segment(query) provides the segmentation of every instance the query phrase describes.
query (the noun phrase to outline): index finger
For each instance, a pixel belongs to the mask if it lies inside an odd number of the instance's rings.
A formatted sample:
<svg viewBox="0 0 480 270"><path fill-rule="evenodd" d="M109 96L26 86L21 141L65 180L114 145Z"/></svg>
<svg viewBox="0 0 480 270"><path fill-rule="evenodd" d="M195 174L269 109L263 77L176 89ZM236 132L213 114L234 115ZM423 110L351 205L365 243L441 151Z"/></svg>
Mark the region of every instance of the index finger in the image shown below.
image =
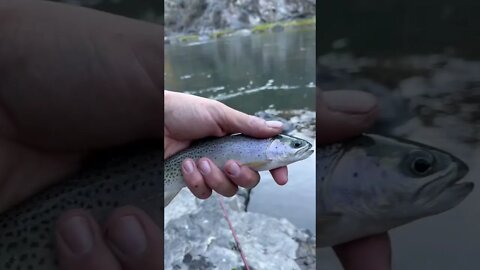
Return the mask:
<svg viewBox="0 0 480 270"><path fill-rule="evenodd" d="M273 178L278 185L285 185L288 181L288 170L286 166L285 166L270 170L270 172Z"/></svg>
<svg viewBox="0 0 480 270"><path fill-rule="evenodd" d="M364 269L387 270L391 270L391 248L390 239L387 233L371 236L335 246L334 250L342 264L346 270L359 270Z"/></svg>
<svg viewBox="0 0 480 270"><path fill-rule="evenodd" d="M212 114L214 116L217 123L222 129L226 134L239 133L258 138L266 138L271 137L277 135L281 133L283 128L283 124L278 121L265 121L264 119L251 115L246 114L220 103L220 111L217 111Z"/></svg>

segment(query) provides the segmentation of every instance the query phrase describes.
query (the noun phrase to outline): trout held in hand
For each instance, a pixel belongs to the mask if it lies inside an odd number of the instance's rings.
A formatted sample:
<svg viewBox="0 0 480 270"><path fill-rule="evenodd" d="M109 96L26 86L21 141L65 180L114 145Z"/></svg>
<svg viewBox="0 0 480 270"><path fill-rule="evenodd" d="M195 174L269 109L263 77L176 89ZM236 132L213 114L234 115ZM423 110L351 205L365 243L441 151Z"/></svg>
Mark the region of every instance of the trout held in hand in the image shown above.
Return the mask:
<svg viewBox="0 0 480 270"><path fill-rule="evenodd" d="M314 152L311 149L312 145L308 142L302 139L286 135L278 135L272 138L264 139L257 139L241 135L233 135L203 142L193 146L169 158L165 163L165 187L164 198L166 206L185 185L181 170L181 162L187 158L191 158L196 160L202 157L209 157L219 168L223 168L226 162L231 159L235 160L241 164L249 167L257 171L269 170L281 167L306 158Z"/></svg>
<svg viewBox="0 0 480 270"><path fill-rule="evenodd" d="M143 209L159 226L163 226L163 205L168 203L184 185L181 175L181 163L184 158L193 158L208 157L221 168L227 160L234 159L257 170L267 170L286 165L305 158L312 154L311 144L304 140L289 136L281 135L266 139L257 139L239 135L235 135L206 140L198 143L164 161L163 156L163 145L157 144L136 145L110 151L88 162L84 168L70 179L62 181L19 205L0 215L0 269L11 270L21 269L54 270L58 268L55 255L54 236L54 222L65 210L77 208L87 208L101 223L114 208L126 205L132 205Z"/></svg>

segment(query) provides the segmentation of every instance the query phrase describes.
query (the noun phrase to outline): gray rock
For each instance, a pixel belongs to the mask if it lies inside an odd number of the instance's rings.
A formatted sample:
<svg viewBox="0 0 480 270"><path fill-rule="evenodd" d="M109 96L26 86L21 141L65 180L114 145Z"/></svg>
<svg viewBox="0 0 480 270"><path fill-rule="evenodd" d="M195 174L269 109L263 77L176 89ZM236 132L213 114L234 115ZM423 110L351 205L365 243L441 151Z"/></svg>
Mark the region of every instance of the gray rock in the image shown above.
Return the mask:
<svg viewBox="0 0 480 270"><path fill-rule="evenodd" d="M315 15L315 1L307 0L283 0L279 1L269 0L165 0L165 26L167 35L174 33L198 33L211 32L217 29L238 29L249 28L260 23L266 23Z"/></svg>
<svg viewBox="0 0 480 270"><path fill-rule="evenodd" d="M183 190L165 210L165 222L164 226L165 234L165 269L243 269L243 264L231 231L224 217L216 195L207 200L200 200L193 197L188 190ZM281 270L306 269L315 269L315 237L308 233L297 228L285 219L278 219L252 212L244 212L246 191L242 190L242 195L224 199L230 219L238 236L241 247L245 254L251 269L277 269Z"/></svg>

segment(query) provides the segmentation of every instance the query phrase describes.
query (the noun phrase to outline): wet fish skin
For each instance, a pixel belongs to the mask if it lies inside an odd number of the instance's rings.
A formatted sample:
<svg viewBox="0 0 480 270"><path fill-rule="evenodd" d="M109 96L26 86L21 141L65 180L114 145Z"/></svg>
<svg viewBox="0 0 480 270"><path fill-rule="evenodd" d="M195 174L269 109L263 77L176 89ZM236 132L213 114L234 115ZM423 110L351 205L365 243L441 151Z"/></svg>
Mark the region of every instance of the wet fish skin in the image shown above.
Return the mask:
<svg viewBox="0 0 480 270"><path fill-rule="evenodd" d="M302 139L291 136L281 134L271 138L263 139L254 138L242 135L233 135L206 141L193 146L169 158L165 163L165 182L164 203L166 207L171 201L185 185L181 170L181 164L184 159L189 158L196 160L202 157L208 157L216 165L221 169L229 159L237 160L241 165L246 165L258 171L275 169L306 158L314 152L311 149L312 145L308 142Z"/></svg>
<svg viewBox="0 0 480 270"><path fill-rule="evenodd" d="M381 233L418 219L444 212L456 206L468 196L473 189L473 183L456 183L468 173L468 166L459 159L448 153L432 147L406 140L370 134L366 134L342 143L317 147L317 182L319 193L317 197L317 247L332 246L370 235Z"/></svg>
<svg viewBox="0 0 480 270"><path fill-rule="evenodd" d="M89 161L79 173L49 188L45 191L4 213L0 214L0 269L5 270L27 269L44 270L53 270L58 269L54 247L54 225L57 218L67 209L82 208L88 209L96 219L102 222L113 209L120 206L129 205L139 207L149 214L156 224L161 224L163 219L162 197L161 192L163 188L163 145L156 143L149 143L145 145L135 145L111 151Z"/></svg>
<svg viewBox="0 0 480 270"><path fill-rule="evenodd" d="M198 145L209 146L202 148L206 152L187 150L165 161L163 159L163 145L158 143L149 143L124 147L116 150L110 151L91 161L79 172L70 179L60 182L21 204L4 213L0 214L0 269L5 270L27 269L44 270L53 270L58 269L54 247L54 223L59 216L68 209L87 208L101 224L114 208L127 205L135 206L142 209L161 227L163 219L163 197L161 192L169 186L168 182L170 178L164 177L164 163L167 170L166 176L177 174L180 169L180 159L187 156L195 158L191 153L202 154L212 158L217 165L227 159L239 159L239 161L263 161L250 165L258 169L267 169L287 164L293 161L291 153L299 150L288 146L286 142L294 144L299 143L298 148L312 147L309 143L303 140L284 135L273 138L260 140L238 135L203 142L193 146L195 150ZM215 150L217 145L223 145L228 152L218 155L211 156L211 153L220 153ZM278 151L261 152L261 149L266 149L277 146ZM242 150L242 146L254 145L250 152ZM253 154L265 154L258 159L247 158ZM305 150L304 158L311 154L314 150ZM293 151L284 151L289 149Z"/></svg>

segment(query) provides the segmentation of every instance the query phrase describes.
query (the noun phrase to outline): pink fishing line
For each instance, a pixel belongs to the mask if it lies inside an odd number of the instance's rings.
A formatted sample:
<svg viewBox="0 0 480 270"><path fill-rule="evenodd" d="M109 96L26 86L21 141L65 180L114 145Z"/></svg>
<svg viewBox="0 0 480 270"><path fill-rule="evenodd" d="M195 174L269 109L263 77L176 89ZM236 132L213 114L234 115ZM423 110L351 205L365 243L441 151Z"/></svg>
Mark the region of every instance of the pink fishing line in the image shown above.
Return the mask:
<svg viewBox="0 0 480 270"><path fill-rule="evenodd" d="M229 226L239 251L246 270L250 270L249 265L247 261L246 257L241 248L240 245L238 238L232 224L230 220L225 206L223 201L223 197L219 196L218 195L218 199L221 207L223 211L223 214Z"/></svg>

